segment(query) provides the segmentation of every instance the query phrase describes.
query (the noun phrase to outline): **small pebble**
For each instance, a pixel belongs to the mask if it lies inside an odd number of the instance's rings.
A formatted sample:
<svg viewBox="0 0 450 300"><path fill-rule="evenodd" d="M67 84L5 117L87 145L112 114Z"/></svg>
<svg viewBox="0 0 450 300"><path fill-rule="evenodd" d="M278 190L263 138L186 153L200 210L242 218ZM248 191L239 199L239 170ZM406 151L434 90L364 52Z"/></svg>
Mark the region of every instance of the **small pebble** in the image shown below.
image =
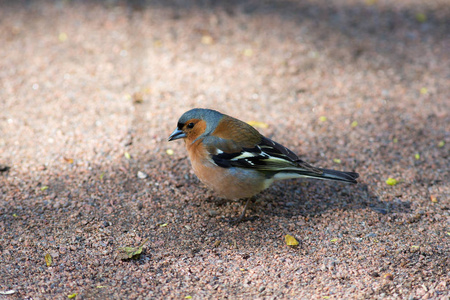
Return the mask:
<svg viewBox="0 0 450 300"><path fill-rule="evenodd" d="M378 272L374 271L374 272L369 273L370 276L376 278L376 277L380 277L380 274Z"/></svg>
<svg viewBox="0 0 450 300"><path fill-rule="evenodd" d="M208 214L210 217L214 217L218 215L218 212L215 210L212 209L208 211Z"/></svg>
<svg viewBox="0 0 450 300"><path fill-rule="evenodd" d="M138 171L137 174L138 178L143 179L147 178L148 176L147 174L141 171Z"/></svg>

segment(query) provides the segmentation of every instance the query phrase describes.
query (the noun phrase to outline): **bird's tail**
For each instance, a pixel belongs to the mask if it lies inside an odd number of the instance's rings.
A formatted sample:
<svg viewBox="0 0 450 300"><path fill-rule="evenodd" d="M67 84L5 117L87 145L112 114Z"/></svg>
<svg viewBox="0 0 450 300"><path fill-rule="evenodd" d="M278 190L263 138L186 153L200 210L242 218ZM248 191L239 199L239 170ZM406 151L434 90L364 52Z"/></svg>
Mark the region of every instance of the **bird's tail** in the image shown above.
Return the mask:
<svg viewBox="0 0 450 300"><path fill-rule="evenodd" d="M316 168L310 169L297 168L295 169L284 170L275 174L274 177L275 180L279 180L297 178L305 177L318 179L339 181L353 183L357 183L356 179L359 177L359 174L354 172L347 172L328 169Z"/></svg>
<svg viewBox="0 0 450 300"><path fill-rule="evenodd" d="M319 169L324 173L320 174L311 174L307 177L311 177L313 178L331 180L347 182L352 183L357 183L356 179L359 177L359 174L355 172L347 172L328 169L321 169L323 168Z"/></svg>

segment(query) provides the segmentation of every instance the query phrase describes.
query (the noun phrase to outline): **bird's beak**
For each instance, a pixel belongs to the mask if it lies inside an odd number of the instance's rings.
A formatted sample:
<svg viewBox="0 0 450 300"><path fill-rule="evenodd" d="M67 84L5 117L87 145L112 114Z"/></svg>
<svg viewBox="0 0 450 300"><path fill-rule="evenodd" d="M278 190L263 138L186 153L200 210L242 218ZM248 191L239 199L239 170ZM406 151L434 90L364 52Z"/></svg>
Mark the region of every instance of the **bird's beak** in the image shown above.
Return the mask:
<svg viewBox="0 0 450 300"><path fill-rule="evenodd" d="M168 140L169 141L171 141L176 140L181 138L185 138L187 137L185 133L181 130L178 128L176 128L169 137Z"/></svg>

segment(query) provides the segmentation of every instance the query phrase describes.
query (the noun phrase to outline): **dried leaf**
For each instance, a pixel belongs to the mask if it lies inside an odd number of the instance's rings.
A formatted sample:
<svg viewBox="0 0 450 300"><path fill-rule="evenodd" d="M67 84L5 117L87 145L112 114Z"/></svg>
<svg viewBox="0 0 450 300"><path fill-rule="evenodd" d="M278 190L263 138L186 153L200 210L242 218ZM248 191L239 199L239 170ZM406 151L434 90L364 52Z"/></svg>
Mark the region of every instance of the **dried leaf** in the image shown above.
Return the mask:
<svg viewBox="0 0 450 300"><path fill-rule="evenodd" d="M123 247L118 249L118 257L122 260L137 259L139 258L141 253L142 253L143 247L148 240L148 238L141 243L139 247Z"/></svg>
<svg viewBox="0 0 450 300"><path fill-rule="evenodd" d="M138 104L143 103L144 99L144 97L143 93L139 92L136 92L132 95L133 103Z"/></svg>
<svg viewBox="0 0 450 300"><path fill-rule="evenodd" d="M155 40L153 44L154 46L155 47L161 47L162 45L162 41L160 40L156 40L156 42Z"/></svg>
<svg viewBox="0 0 450 300"><path fill-rule="evenodd" d="M127 152L124 153L125 158L129 160L130 158L131 160L131 155Z"/></svg>
<svg viewBox="0 0 450 300"><path fill-rule="evenodd" d="M399 181L393 178L389 178L386 180L386 184L391 185L389 186L394 186L399 183Z"/></svg>
<svg viewBox="0 0 450 300"><path fill-rule="evenodd" d="M216 248L217 247L221 244L221 241L220 240L216 240L213 246Z"/></svg>
<svg viewBox="0 0 450 300"><path fill-rule="evenodd" d="M416 16L416 20L421 23L422 23L426 22L427 18L427 16L423 13L417 13Z"/></svg>
<svg viewBox="0 0 450 300"><path fill-rule="evenodd" d="M386 273L386 275L385 273L383 277L386 279L391 280L395 279L394 278L394 276L390 273Z"/></svg>
<svg viewBox="0 0 450 300"><path fill-rule="evenodd" d="M202 35L201 42L202 44L209 45L213 44L214 40L213 39L210 35L204 35L203 37Z"/></svg>
<svg viewBox="0 0 450 300"><path fill-rule="evenodd" d="M66 163L73 164L74 160L71 158L67 158L65 157L63 158Z"/></svg>
<svg viewBox="0 0 450 300"><path fill-rule="evenodd" d="M52 256L48 253L46 254L45 255L45 260L47 267L50 267L52 264Z"/></svg>
<svg viewBox="0 0 450 300"><path fill-rule="evenodd" d="M253 56L253 52L254 53L252 49L246 48L248 49L245 49L243 53L245 57L246 56L249 57Z"/></svg>
<svg viewBox="0 0 450 300"><path fill-rule="evenodd" d="M259 128L267 128L270 126L266 123L257 121L249 121L246 123L252 126L252 127Z"/></svg>
<svg viewBox="0 0 450 300"><path fill-rule="evenodd" d="M299 245L299 242L292 236L288 234L286 235L285 236L285 241L286 245L293 247L295 247Z"/></svg>
<svg viewBox="0 0 450 300"><path fill-rule="evenodd" d="M438 202L437 197L433 195L430 196L431 202L436 203Z"/></svg>
<svg viewBox="0 0 450 300"><path fill-rule="evenodd" d="M59 41L64 42L68 39L68 37L66 33L62 32L60 33L59 33L58 37Z"/></svg>
<svg viewBox="0 0 450 300"><path fill-rule="evenodd" d="M410 248L410 252L412 253L416 252L420 250L420 246L414 245L413 244Z"/></svg>

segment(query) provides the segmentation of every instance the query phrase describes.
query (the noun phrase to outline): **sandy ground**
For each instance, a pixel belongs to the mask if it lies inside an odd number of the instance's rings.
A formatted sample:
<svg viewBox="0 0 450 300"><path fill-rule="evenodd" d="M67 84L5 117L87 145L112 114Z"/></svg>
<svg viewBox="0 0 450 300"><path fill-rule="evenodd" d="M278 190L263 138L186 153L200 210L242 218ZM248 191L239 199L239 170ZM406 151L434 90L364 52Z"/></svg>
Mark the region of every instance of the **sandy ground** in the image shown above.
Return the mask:
<svg viewBox="0 0 450 300"><path fill-rule="evenodd" d="M448 299L450 286L450 6L447 0L425 1L414 0L220 1L65 1L0 1L0 299L188 299L301 299ZM191 170L182 142L166 142L181 113L193 107L213 108L246 121L264 122L258 131L288 147L316 166L360 172L360 184L350 185L310 180L290 180L278 183L260 194L247 213L247 220L236 226L228 222L242 210L242 203L219 200L200 183ZM122 261L118 249L125 246L137 247L148 238L137 260ZM284 237L288 233L301 243L296 249L285 245ZM399 180L396 186L387 185L387 178Z"/></svg>

